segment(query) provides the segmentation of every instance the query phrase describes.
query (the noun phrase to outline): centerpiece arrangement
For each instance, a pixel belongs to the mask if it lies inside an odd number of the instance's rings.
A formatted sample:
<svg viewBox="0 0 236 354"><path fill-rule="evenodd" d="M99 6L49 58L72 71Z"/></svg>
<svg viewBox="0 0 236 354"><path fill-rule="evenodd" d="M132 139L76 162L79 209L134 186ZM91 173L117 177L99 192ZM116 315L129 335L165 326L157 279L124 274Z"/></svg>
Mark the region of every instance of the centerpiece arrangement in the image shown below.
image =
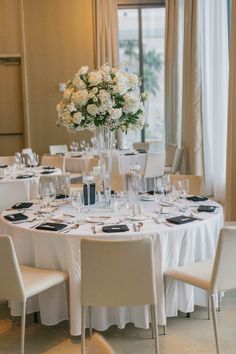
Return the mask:
<svg viewBox="0 0 236 354"><path fill-rule="evenodd" d="M101 176L103 180L111 173L112 150L113 143L112 140L112 132L120 128L125 133L132 129L142 129L146 124L144 118L144 107L143 103L146 97L146 92L140 95L139 86L142 84L140 78L135 74L127 72L121 67L112 67L108 64L104 64L99 69L90 71L88 66L82 66L71 81L70 79L66 84L62 99L57 106L57 126L62 126L67 128L69 132L77 132L84 129L88 129L97 135L101 167L102 172ZM105 152L109 158L104 158Z"/></svg>

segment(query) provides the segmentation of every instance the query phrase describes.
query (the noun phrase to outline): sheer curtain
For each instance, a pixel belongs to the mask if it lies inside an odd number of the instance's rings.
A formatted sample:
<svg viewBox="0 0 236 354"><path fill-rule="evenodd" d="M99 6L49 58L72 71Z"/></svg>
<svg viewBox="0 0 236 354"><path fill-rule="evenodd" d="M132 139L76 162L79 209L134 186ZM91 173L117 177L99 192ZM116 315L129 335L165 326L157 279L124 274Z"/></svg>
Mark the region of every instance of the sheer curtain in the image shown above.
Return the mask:
<svg viewBox="0 0 236 354"><path fill-rule="evenodd" d="M227 178L226 199L225 216L226 220L236 220L236 0L231 0L231 15L230 46L230 65L229 88L229 97L228 120L228 138L227 161Z"/></svg>
<svg viewBox="0 0 236 354"><path fill-rule="evenodd" d="M180 144L180 140L185 148L184 172L192 174L199 174L204 176L206 193L214 196L223 203L225 192L226 154L227 106L228 62L227 4L225 0L184 0L184 7L182 1L167 0L166 59L166 75L165 79L166 89L166 110L167 130L172 129L171 133L167 134L168 142ZM175 25L175 19L184 22L184 32L175 28L181 28L181 24ZM179 82L182 78L183 84L182 88ZM181 51L183 60L181 62Z"/></svg>

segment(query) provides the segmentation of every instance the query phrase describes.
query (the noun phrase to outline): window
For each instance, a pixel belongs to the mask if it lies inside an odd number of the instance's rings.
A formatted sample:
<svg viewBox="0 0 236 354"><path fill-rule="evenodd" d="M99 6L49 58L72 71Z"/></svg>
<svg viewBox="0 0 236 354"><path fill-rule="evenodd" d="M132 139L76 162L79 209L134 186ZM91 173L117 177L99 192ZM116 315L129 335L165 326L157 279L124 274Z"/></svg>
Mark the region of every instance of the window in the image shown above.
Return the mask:
<svg viewBox="0 0 236 354"><path fill-rule="evenodd" d="M138 74L143 78L143 83L140 89L149 93L149 97L145 105L145 116L149 126L142 131L134 131L124 138L124 142L128 145L136 141L146 141L157 140L164 143L164 75L164 42L165 20L165 9L163 1L156 1L156 4L140 4L136 5L132 4L132 0L127 0L125 5L120 5L118 10L119 22L119 58L121 63L126 63L129 70Z"/></svg>

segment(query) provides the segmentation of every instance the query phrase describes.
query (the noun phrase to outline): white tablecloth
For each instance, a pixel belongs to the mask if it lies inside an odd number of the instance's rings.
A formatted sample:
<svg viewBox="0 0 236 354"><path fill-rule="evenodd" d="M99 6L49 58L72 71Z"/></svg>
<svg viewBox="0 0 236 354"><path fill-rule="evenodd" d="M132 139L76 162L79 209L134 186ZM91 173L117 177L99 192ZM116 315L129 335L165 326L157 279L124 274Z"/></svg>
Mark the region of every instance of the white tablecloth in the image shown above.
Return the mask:
<svg viewBox="0 0 236 354"><path fill-rule="evenodd" d="M84 155L80 157L72 156L66 156L65 159L65 170L66 172L77 173L87 172L88 171L90 162L93 155Z"/></svg>
<svg viewBox="0 0 236 354"><path fill-rule="evenodd" d="M166 303L165 305L163 274L166 269L213 257L215 252L219 231L223 223L222 210L219 206L217 214L202 213L201 217L205 219L180 226L169 227L164 224L157 224L151 219L144 221L143 232L129 232L117 234L109 234L99 233L94 236L91 232L91 226L87 223L77 229L65 234L31 229L32 224L28 223L12 225L1 216L0 228L1 233L12 235L19 262L27 265L46 268L62 270L69 273L70 285L70 312L71 326L70 330L72 335L79 335L81 331L80 321L81 317L80 296L80 241L82 237L92 237L112 240L131 239L142 237L152 237L154 245L156 277L158 304L158 323L163 326L166 322L166 316L176 316L178 310L185 312L190 312L194 310L194 304L203 305L207 303L207 298L203 292L195 290L190 286L170 280L166 284ZM150 320L149 307L136 306L132 307L93 309L92 326L98 330L104 330L113 324L117 324L122 329L128 321L134 323L136 327L148 328ZM60 285L30 300L28 304L28 312L40 311L42 323L48 325L55 324L62 320L67 319L67 311L64 286ZM145 212L154 210L154 202L143 202ZM19 305L15 303L11 306L12 315L20 315ZM99 215L98 209L93 214ZM128 224L131 231L133 224Z"/></svg>

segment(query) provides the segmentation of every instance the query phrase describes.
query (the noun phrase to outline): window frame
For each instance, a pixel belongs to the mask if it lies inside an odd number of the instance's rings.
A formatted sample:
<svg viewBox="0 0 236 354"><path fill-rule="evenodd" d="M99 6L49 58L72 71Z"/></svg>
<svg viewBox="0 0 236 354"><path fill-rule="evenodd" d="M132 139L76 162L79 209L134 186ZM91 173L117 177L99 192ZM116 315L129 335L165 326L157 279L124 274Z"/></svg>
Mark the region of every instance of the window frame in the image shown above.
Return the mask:
<svg viewBox="0 0 236 354"><path fill-rule="evenodd" d="M143 50L142 21L142 9L151 8L165 8L165 0L118 0L118 10L121 9L137 9L138 11L138 32L139 54L139 74L142 78L144 75L144 71ZM145 129L144 127L141 131L141 135L140 139L141 143L146 141L145 136ZM140 90L142 94L144 91L144 83L142 79Z"/></svg>

